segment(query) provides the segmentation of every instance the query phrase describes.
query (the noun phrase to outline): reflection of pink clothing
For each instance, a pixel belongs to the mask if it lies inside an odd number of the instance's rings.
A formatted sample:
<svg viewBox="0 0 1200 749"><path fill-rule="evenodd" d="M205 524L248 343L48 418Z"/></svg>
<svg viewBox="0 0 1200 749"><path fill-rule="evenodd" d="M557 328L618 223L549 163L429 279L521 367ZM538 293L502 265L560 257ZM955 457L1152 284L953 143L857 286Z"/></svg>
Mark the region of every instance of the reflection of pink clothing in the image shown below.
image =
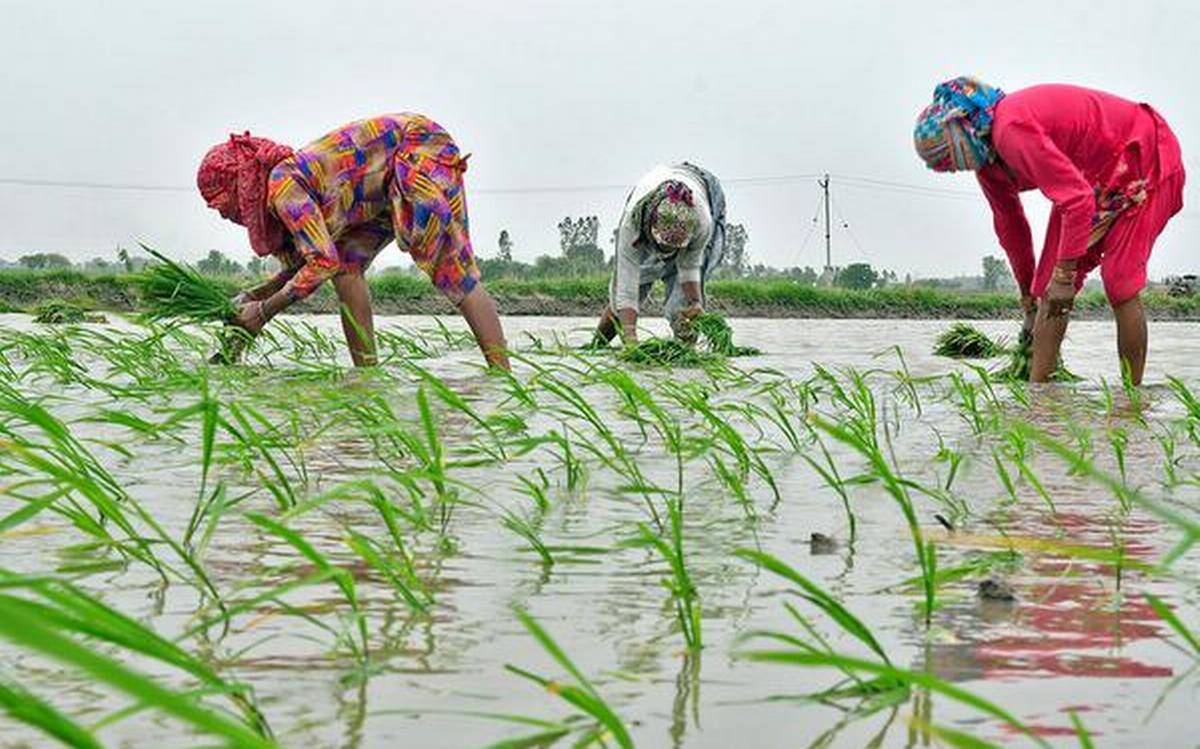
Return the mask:
<svg viewBox="0 0 1200 749"><path fill-rule="evenodd" d="M1168 219L1182 208L1183 163L1179 145L1166 123L1151 107L1098 91L1067 85L1052 84L1032 87L1009 94L997 104L991 139L998 159L976 174L993 210L995 230L1009 258L1019 287L1041 297L1058 259L1079 259L1078 285L1089 270L1100 264L1107 294L1114 305L1134 296L1146 283L1146 264L1154 241ZM1031 233L1018 194L1036 188L1054 203L1044 249L1035 267Z"/></svg>

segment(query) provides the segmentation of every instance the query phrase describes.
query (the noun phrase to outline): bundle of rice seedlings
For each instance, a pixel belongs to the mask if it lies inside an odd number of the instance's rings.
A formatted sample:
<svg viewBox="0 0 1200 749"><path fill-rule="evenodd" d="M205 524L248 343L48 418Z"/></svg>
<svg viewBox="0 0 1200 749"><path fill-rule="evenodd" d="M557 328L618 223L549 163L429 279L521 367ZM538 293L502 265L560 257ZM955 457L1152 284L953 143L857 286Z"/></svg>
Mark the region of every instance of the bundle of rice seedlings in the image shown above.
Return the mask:
<svg viewBox="0 0 1200 749"><path fill-rule="evenodd" d="M966 322L957 322L938 336L934 350L935 355L959 359L991 358L1005 354L1005 347L989 338L986 334Z"/></svg>
<svg viewBox="0 0 1200 749"><path fill-rule="evenodd" d="M150 320L176 319L198 323L211 322L229 322L236 316L238 309L229 296L227 290L186 264L178 263L143 245L144 249L160 262L150 266L138 277L137 282L145 309L145 317Z"/></svg>
<svg viewBox="0 0 1200 749"><path fill-rule="evenodd" d="M692 329L700 336L706 340L708 351L715 354L732 357L757 355L762 353L759 349L752 347L736 346L733 341L732 329L724 318L720 314L706 312L695 317L691 322Z"/></svg>
<svg viewBox="0 0 1200 749"><path fill-rule="evenodd" d="M699 351L694 347L673 338L659 338L655 336L623 350L618 355L620 359L628 362L652 366L700 367L721 359L717 355Z"/></svg>
<svg viewBox="0 0 1200 749"><path fill-rule="evenodd" d="M35 323L53 324L103 323L107 321L104 315L89 313L78 305L59 300L52 300L38 305L32 310Z"/></svg>
<svg viewBox="0 0 1200 749"><path fill-rule="evenodd" d="M1017 347L1011 351L1009 363L1001 368L990 373L992 379L1004 381L1013 381L1028 382L1030 378L1032 359L1033 338L1029 332L1022 330L1019 339ZM1063 383L1076 382L1083 379L1065 368L1060 357L1055 370L1050 377L1050 381Z"/></svg>

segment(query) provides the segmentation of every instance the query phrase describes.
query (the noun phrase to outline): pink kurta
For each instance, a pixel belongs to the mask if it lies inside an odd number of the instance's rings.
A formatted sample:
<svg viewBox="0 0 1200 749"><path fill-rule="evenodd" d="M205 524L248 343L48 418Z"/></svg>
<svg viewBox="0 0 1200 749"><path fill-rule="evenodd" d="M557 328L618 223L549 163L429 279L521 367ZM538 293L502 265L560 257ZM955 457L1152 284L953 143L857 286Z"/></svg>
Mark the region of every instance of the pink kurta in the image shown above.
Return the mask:
<svg viewBox="0 0 1200 749"><path fill-rule="evenodd" d="M995 230L1007 254L1020 290L1041 297L1059 259L1078 259L1077 286L1096 265L1101 266L1106 293L1114 305L1133 297L1146 285L1146 266L1154 241L1170 217L1181 210L1184 172L1179 144L1164 120L1151 107L1102 92L1070 85L1052 84L1031 87L1009 94L997 104L991 137L998 160L976 173L993 211ZM1030 228L1018 196L1020 192L1037 189L1053 203L1045 245L1035 266Z"/></svg>

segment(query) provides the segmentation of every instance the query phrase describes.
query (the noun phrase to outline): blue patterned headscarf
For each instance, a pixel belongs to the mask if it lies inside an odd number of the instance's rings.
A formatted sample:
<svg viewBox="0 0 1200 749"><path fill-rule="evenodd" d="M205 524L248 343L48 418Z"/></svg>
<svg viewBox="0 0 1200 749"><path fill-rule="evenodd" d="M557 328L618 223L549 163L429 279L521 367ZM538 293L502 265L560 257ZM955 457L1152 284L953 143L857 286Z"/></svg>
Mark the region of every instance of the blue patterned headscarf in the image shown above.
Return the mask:
<svg viewBox="0 0 1200 749"><path fill-rule="evenodd" d="M971 77L959 77L940 84L935 88L933 102L921 112L914 130L914 141L917 152L931 170L942 172L977 170L996 159L990 138L996 105L1005 95L1003 91Z"/></svg>

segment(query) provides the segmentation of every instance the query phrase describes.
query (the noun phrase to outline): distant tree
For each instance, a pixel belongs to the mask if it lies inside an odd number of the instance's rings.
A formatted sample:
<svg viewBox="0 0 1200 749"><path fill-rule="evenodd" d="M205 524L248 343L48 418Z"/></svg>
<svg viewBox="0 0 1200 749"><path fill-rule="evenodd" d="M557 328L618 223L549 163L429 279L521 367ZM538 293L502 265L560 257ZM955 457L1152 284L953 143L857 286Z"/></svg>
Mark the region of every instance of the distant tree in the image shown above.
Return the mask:
<svg viewBox="0 0 1200 749"><path fill-rule="evenodd" d="M124 266L126 273L132 273L134 270L133 260L128 250L122 247L118 247L117 256L119 262Z"/></svg>
<svg viewBox="0 0 1200 749"><path fill-rule="evenodd" d="M265 275L266 271L266 266L263 258L256 256L247 262L246 266L246 270L249 275L256 278Z"/></svg>
<svg viewBox="0 0 1200 749"><path fill-rule="evenodd" d="M1014 284L1011 270L1007 262L1002 259L989 255L982 258L983 281L982 285L984 290L993 291Z"/></svg>
<svg viewBox="0 0 1200 749"><path fill-rule="evenodd" d="M507 263L511 263L513 259L512 255L513 243L507 229L502 229L498 238L498 259Z"/></svg>
<svg viewBox="0 0 1200 749"><path fill-rule="evenodd" d="M558 225L560 236L560 248L564 256L568 255L571 248L582 246L597 246L599 230L599 222L598 217L594 215L575 219L569 216L565 217Z"/></svg>
<svg viewBox="0 0 1200 749"><path fill-rule="evenodd" d="M837 273L834 284L843 288L863 290L872 288L880 278L878 274L868 263L854 263L847 266Z"/></svg>
<svg viewBox="0 0 1200 749"><path fill-rule="evenodd" d="M57 253L36 253L22 256L18 259L18 263L23 267L34 270L47 270L68 268L72 267L72 263L69 259L62 255Z"/></svg>
<svg viewBox="0 0 1200 749"><path fill-rule="evenodd" d="M565 275L585 275L602 272L605 267L605 258L603 250L598 246L599 220L597 216L581 217L577 219L567 216L558 225L562 255L566 262L562 269ZM554 267L554 263L543 262L539 257L535 269L541 268L547 272Z"/></svg>
<svg viewBox="0 0 1200 749"><path fill-rule="evenodd" d="M210 250L209 254L203 259L196 263L196 268L203 274L215 276L226 276L239 274L242 270L240 265L217 250Z"/></svg>
<svg viewBox="0 0 1200 749"><path fill-rule="evenodd" d="M748 232L743 224L728 224L726 228L726 237L723 261L725 268L724 276L732 278L742 278L748 274L748 255L747 251L748 239Z"/></svg>
<svg viewBox="0 0 1200 749"><path fill-rule="evenodd" d="M111 272L114 266L110 261L100 257L95 257L84 263L83 267L85 271L103 273Z"/></svg>

